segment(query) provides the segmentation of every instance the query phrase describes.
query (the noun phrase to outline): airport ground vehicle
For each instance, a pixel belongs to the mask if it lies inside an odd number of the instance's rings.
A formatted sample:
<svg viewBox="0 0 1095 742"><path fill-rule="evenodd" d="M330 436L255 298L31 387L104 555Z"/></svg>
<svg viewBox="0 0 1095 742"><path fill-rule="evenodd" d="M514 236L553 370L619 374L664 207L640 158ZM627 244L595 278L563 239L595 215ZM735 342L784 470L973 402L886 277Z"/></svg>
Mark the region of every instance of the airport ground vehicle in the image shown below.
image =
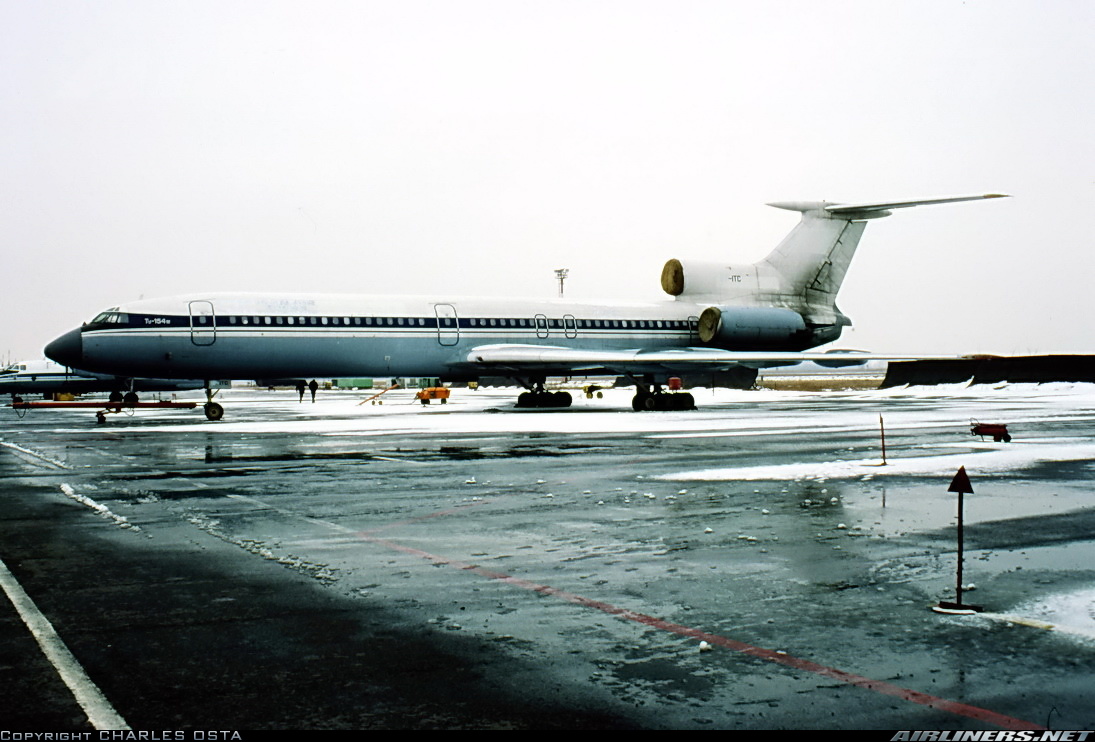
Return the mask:
<svg viewBox="0 0 1095 742"><path fill-rule="evenodd" d="M980 436L983 441L986 436L992 436L994 442L1010 442L1012 438L1007 429L1007 425L999 423L981 423L971 419L970 428L971 435L975 435Z"/></svg>

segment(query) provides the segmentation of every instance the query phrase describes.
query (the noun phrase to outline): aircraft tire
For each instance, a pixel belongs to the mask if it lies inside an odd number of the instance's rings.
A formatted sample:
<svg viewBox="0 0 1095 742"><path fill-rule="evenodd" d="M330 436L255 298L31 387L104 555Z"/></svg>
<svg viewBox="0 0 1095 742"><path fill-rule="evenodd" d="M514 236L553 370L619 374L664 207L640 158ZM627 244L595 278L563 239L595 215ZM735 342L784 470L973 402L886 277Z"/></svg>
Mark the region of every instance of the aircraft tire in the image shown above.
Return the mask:
<svg viewBox="0 0 1095 742"><path fill-rule="evenodd" d="M119 404L123 401L123 396L121 392L117 391L111 391L109 397L109 402L112 404Z"/></svg>
<svg viewBox="0 0 1095 742"><path fill-rule="evenodd" d="M552 398L553 406L561 408L567 408L571 406L572 402L572 397L569 393L560 391L555 393Z"/></svg>
<svg viewBox="0 0 1095 742"><path fill-rule="evenodd" d="M204 411L208 420L213 421L219 421L223 418L224 412L223 408L219 403L209 402L204 405Z"/></svg>
<svg viewBox="0 0 1095 742"><path fill-rule="evenodd" d="M135 406L138 401L138 395L134 392L129 392L124 395L123 399L123 403L127 406Z"/></svg>

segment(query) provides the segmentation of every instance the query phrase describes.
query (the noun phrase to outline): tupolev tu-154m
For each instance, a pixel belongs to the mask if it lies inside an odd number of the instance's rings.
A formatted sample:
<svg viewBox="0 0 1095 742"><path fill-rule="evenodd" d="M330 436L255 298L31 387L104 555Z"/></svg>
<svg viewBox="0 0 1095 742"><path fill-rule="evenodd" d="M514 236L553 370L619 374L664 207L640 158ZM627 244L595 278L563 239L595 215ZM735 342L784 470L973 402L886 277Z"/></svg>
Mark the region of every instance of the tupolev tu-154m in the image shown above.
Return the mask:
<svg viewBox="0 0 1095 742"><path fill-rule="evenodd" d="M518 397L518 407L567 407L570 394L544 390L547 377L608 374L625 376L636 385L634 410L693 409L694 401L689 393L664 391L669 379L741 366L763 368L812 360L838 365L833 353L803 352L835 340L851 322L836 306L836 297L868 220L890 215L893 209L1004 197L1000 194L879 203L779 202L769 205L802 214L798 225L765 259L750 265L713 261L668 261L662 270L661 286L673 299L649 303L575 302L564 300L302 294L214 293L135 301L108 309L47 345L46 355L61 364L100 373L164 378L231 379L389 376L473 380L483 376L508 376L529 390ZM925 356L856 354L854 360L909 360ZM206 416L216 421L224 414L207 389Z"/></svg>

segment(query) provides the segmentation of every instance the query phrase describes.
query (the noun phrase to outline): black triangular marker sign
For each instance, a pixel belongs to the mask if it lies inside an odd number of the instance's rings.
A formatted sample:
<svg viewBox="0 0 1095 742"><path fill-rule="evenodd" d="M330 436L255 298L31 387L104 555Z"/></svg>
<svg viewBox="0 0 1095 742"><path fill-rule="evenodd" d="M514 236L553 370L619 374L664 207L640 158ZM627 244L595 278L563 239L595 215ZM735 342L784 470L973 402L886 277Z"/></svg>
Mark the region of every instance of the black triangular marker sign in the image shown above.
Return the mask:
<svg viewBox="0 0 1095 742"><path fill-rule="evenodd" d="M948 492L963 493L973 494L973 490L968 476L963 466L959 468L948 489Z"/></svg>

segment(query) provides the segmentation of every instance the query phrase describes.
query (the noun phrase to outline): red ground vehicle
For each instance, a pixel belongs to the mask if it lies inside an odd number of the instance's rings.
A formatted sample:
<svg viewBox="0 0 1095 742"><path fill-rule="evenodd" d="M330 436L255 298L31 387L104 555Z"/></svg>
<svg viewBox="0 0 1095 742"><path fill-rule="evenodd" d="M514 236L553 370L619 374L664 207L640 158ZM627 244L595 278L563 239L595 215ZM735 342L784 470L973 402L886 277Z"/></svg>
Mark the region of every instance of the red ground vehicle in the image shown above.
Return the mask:
<svg viewBox="0 0 1095 742"><path fill-rule="evenodd" d="M971 419L970 428L971 435L978 435L984 440L985 436L991 436L995 442L1011 442L1011 437L1007 429L1007 425L998 423L981 423Z"/></svg>
<svg viewBox="0 0 1095 742"><path fill-rule="evenodd" d="M419 390L416 394L416 398L424 405L430 404L430 399L439 399L441 404L446 404L450 394L450 389L442 387L431 387Z"/></svg>

